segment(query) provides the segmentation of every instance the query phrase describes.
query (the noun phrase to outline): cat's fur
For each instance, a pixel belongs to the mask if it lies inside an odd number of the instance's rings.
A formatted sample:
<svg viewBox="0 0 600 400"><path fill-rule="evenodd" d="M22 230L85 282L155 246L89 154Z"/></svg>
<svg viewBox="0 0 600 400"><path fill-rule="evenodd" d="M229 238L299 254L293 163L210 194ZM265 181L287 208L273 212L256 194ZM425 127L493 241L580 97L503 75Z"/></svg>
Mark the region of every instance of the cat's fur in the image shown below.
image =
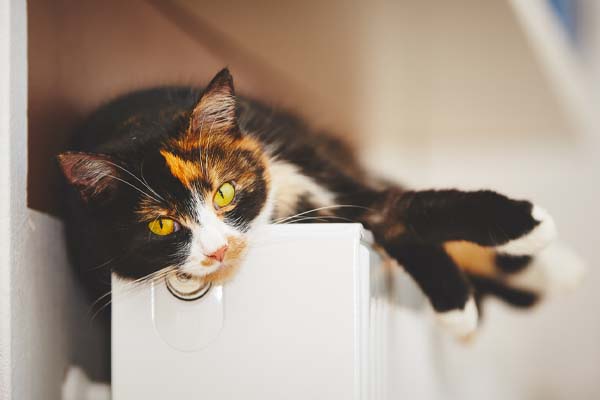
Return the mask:
<svg viewBox="0 0 600 400"><path fill-rule="evenodd" d="M229 280L242 261L245 251L256 227L269 222L359 222L372 231L378 245L415 279L442 320L458 335L466 335L475 329L478 315L475 303L483 295L494 294L516 305L525 306L535 303L537 293L508 285L508 277L528 268L534 255L553 239L555 232L551 217L527 201L517 201L491 191L462 192L455 190L410 191L374 178L363 170L347 144L329 135L314 131L294 116L234 95L232 76L223 69L204 90L192 88L162 88L136 92L120 98L99 109L80 130L70 150L58 158L71 189L67 202L69 246L74 263L98 291L107 291L110 271L131 279L157 276L158 271L175 268L210 281ZM149 232L148 223L163 215L176 220L181 228L169 236L156 236ZM232 182L236 190L235 200L222 210L213 206L213 194L223 182ZM228 248L221 263L210 254Z"/></svg>

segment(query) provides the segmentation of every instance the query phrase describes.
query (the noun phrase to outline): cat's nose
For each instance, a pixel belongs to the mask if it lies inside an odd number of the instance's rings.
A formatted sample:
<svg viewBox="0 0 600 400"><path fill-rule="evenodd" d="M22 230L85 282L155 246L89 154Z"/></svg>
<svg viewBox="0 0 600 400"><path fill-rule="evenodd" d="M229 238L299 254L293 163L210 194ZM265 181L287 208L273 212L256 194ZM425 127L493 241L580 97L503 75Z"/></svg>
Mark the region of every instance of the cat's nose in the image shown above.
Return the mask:
<svg viewBox="0 0 600 400"><path fill-rule="evenodd" d="M224 245L212 253L205 255L209 258L222 262L225 256L226 250L227 252L228 246Z"/></svg>

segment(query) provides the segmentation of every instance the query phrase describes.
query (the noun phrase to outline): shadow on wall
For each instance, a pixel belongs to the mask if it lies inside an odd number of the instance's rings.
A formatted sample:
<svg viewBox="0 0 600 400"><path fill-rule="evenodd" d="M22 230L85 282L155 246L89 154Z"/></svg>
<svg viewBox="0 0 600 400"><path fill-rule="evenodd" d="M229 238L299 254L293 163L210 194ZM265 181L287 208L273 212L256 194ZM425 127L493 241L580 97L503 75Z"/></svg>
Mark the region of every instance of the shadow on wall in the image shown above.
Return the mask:
<svg viewBox="0 0 600 400"><path fill-rule="evenodd" d="M32 0L28 2L29 76L29 127L28 204L31 208L53 214L60 214L59 195L62 183L54 157L67 145L69 136L86 115L99 105L120 94L140 88L165 85L204 85L222 66L229 65L234 74L238 93L249 93L264 100L277 99L278 104L296 109L318 109L315 97L285 76L236 46L223 34L196 16L179 10L178 5L171 2L156 2L137 0L123 2L118 0L81 2L70 0Z"/></svg>

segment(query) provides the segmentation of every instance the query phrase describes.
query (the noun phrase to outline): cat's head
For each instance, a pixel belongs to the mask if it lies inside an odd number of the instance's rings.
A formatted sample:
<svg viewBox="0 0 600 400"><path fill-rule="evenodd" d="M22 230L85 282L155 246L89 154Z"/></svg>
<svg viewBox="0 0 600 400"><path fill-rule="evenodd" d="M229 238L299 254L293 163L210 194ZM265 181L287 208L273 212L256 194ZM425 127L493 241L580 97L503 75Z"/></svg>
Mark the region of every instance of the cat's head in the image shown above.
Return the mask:
<svg viewBox="0 0 600 400"><path fill-rule="evenodd" d="M231 74L225 69L212 80L196 104L184 113L185 123L180 125L176 132L168 132L160 145L145 146L142 152L112 155L69 152L59 155L59 162L68 182L74 187L94 222L92 235L99 238L100 244L110 248L108 256L114 257L116 261L111 264L113 271L124 277L137 279L167 268L174 268L211 282L219 282L228 279L239 265L247 248L249 236L254 228L267 222L270 211L269 200L270 183L267 158L258 142L240 130L236 118L236 102Z"/></svg>

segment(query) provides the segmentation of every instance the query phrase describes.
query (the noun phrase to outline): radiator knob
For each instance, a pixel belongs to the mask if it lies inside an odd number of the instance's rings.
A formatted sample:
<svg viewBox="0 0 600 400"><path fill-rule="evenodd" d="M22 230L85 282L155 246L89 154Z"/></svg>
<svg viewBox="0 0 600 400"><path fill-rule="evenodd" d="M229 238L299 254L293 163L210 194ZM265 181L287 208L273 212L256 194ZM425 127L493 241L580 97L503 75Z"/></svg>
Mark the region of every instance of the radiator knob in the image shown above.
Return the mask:
<svg viewBox="0 0 600 400"><path fill-rule="evenodd" d="M190 301L199 299L205 295L211 288L211 283L204 283L199 277L195 277L180 271L175 271L168 274L165 279L166 285L170 293L181 300Z"/></svg>

